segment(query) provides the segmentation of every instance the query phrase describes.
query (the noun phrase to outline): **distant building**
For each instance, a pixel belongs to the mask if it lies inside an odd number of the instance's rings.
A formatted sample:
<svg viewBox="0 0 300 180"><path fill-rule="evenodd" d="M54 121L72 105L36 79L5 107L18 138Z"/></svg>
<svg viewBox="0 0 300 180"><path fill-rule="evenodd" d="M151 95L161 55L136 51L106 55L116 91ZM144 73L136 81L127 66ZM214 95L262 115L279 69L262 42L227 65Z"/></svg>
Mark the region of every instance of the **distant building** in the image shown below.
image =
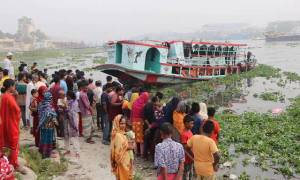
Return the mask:
<svg viewBox="0 0 300 180"><path fill-rule="evenodd" d="M48 42L33 42L33 45L34 49L48 48L49 46Z"/></svg>
<svg viewBox="0 0 300 180"><path fill-rule="evenodd" d="M19 34L18 41L21 42L28 43L32 43L35 39L35 38L32 34L31 36L31 32L35 32L35 24L34 24L32 19L25 16L24 16L20 19L18 19L18 36Z"/></svg>
<svg viewBox="0 0 300 180"><path fill-rule="evenodd" d="M218 32L227 33L238 33L251 27L250 24L244 23L232 23L226 24L220 23L222 24L209 24L203 25L201 31L203 32L220 33Z"/></svg>

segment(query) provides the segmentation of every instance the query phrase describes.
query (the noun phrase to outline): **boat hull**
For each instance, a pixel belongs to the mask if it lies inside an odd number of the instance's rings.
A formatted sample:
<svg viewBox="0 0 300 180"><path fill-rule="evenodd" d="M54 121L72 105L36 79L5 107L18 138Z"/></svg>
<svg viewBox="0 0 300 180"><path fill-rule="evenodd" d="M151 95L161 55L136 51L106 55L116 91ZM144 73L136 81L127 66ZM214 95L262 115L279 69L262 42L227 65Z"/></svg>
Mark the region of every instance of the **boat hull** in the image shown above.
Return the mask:
<svg viewBox="0 0 300 180"><path fill-rule="evenodd" d="M300 35L287 35L285 36L278 36L274 37L266 36L265 40L268 42L284 41L300 41Z"/></svg>
<svg viewBox="0 0 300 180"><path fill-rule="evenodd" d="M124 83L122 84L135 83L142 83L150 85L159 84L174 84L185 83L189 83L201 80L209 80L216 77L212 76L205 76L194 78L196 77L187 77L176 75L169 75L154 73L149 72L145 71L140 71L129 69L128 68L113 64L103 64L105 65L100 65L94 68L99 70L101 70L100 71L118 78L119 82ZM236 70L237 71L241 71L240 67L238 66L237 66L232 68ZM246 69L248 65L245 65L241 67ZM252 67L256 64L251 64L251 68ZM224 77L226 76L225 74ZM220 77L222 76L217 76Z"/></svg>

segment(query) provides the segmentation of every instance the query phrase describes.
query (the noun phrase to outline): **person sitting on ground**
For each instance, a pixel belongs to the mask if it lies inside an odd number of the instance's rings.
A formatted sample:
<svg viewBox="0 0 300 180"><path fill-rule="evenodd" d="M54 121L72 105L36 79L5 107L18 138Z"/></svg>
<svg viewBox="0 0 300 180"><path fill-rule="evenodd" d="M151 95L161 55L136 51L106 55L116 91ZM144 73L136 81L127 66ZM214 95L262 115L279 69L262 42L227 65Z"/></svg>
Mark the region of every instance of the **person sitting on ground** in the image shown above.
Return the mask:
<svg viewBox="0 0 300 180"><path fill-rule="evenodd" d="M214 123L214 127L215 127L211 137L215 142L217 145L217 142L220 136L220 129L219 124L218 122L214 120L214 116L216 111L213 107L209 107L207 110L208 114L208 119L203 121L203 125L208 121L212 121Z"/></svg>
<svg viewBox="0 0 300 180"><path fill-rule="evenodd" d="M194 173L193 166L193 162L194 160L192 155L188 153L190 152L188 151L187 150L187 143L190 138L193 137L192 129L194 125L194 120L190 115L186 115L184 118L184 126L185 126L184 130L182 134L182 144L184 148L185 152L185 160L183 176L183 180L192 180L193 178L193 171Z"/></svg>
<svg viewBox="0 0 300 180"><path fill-rule="evenodd" d="M200 110L200 106L199 103L194 102L193 104L192 102L192 116L194 120L194 127L193 125L192 131L194 135L199 135L201 132L203 121L199 115Z"/></svg>
<svg viewBox="0 0 300 180"><path fill-rule="evenodd" d="M207 121L203 126L203 130L202 135L195 135L191 138L189 139L187 143L188 149L189 154L193 155L194 159L194 162L198 180L215 180L214 173L218 171L218 163L220 159L221 156L219 151L216 145L212 139L210 137L212 136L214 128L214 123L211 121ZM193 151L192 153L191 149L192 147Z"/></svg>
<svg viewBox="0 0 300 180"><path fill-rule="evenodd" d="M160 132L161 130L161 136L163 140L163 142L156 145L155 150L155 161L154 163L156 167L157 165L157 175L158 175L157 179L160 180L173 179L177 180L181 179L182 173L184 169L184 167L185 155L183 147L180 143L175 142L171 139L173 132L174 128L173 127L170 123L164 123L161 127Z"/></svg>

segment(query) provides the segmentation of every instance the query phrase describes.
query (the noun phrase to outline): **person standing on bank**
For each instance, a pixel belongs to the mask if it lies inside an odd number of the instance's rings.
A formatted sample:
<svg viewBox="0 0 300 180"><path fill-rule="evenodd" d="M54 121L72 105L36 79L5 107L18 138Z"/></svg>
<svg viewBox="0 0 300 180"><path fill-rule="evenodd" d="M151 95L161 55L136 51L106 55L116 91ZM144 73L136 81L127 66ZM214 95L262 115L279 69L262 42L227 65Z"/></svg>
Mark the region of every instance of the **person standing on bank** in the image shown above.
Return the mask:
<svg viewBox="0 0 300 180"><path fill-rule="evenodd" d="M104 92L102 93L101 98L101 119L103 122L104 127L103 132L103 139L102 143L106 145L109 145L109 140L110 142L109 136L109 132L110 126L108 118L109 111L110 105L110 99L109 94L112 90L112 88L113 88L111 83L107 83L109 84L106 84L106 88Z"/></svg>
<svg viewBox="0 0 300 180"><path fill-rule="evenodd" d="M104 120L100 120L101 114L101 96L103 91L102 90L102 83L99 79L97 82L96 80L95 86L96 84L96 88L93 90L94 96L94 100L96 103L96 109L97 115L96 117L97 121L97 125L98 129L104 130L103 129L103 121ZM99 122L101 121L101 123Z"/></svg>
<svg viewBox="0 0 300 180"><path fill-rule="evenodd" d="M3 69L7 69L9 72L8 71L8 76L13 79L15 78L14 72L14 68L11 62L13 55L11 52L9 52L3 62Z"/></svg>
<svg viewBox="0 0 300 180"><path fill-rule="evenodd" d="M14 96L18 96L18 94L16 90L15 89L15 83L12 79L8 79L4 81L3 86L1 89L1 93L3 93L1 103L0 118L1 116L0 133L0 137L3 137L1 141L0 148L1 146L3 152L8 154L8 158L9 162L13 167L14 165L15 170L23 174L27 174L27 172L23 167L19 165L18 159L20 143L19 145L19 138L20 134L19 125L21 117L20 118L21 111Z"/></svg>
<svg viewBox="0 0 300 180"><path fill-rule="evenodd" d="M18 81L15 87L17 92L18 92L17 102L21 110L22 119L23 123L23 127L26 128L30 128L29 123L30 122L26 120L26 108L25 110L26 104L26 92L27 84L24 82L26 78L24 74L22 73L21 72L18 76Z"/></svg>

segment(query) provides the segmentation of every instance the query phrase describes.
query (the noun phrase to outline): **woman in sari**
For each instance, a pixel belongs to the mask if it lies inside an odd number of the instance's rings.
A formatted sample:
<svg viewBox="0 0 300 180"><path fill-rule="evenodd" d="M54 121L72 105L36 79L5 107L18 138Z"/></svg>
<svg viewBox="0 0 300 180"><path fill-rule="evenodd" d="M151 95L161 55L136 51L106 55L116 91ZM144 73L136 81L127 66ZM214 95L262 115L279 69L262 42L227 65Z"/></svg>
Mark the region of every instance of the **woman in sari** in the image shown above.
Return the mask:
<svg viewBox="0 0 300 180"><path fill-rule="evenodd" d="M20 166L18 161L19 147L20 146L19 141L20 129L19 131L20 115L21 111L17 103L16 98L12 95L13 93L16 97L18 94L15 89L15 83L12 79L8 79L4 81L3 86L1 89L1 92L4 93L2 97L1 104L1 109L0 114L1 118L0 133L0 137L2 138L0 146L2 147L2 152L8 156L9 163L15 168L15 170L23 174L27 174L27 172L24 168Z"/></svg>
<svg viewBox="0 0 300 180"><path fill-rule="evenodd" d="M132 123L132 130L135 134L135 142L140 145L141 157L143 157L144 141L144 133L143 129L144 125L143 114L144 107L147 103L149 99L149 95L147 92L143 92L139 97L139 98L134 101L132 108L130 119ZM134 150L135 151L135 155L138 156L138 150L137 145Z"/></svg>
<svg viewBox="0 0 300 180"><path fill-rule="evenodd" d="M199 114L202 119L203 120L207 120L208 118L207 111L207 107L205 103L200 103L200 110Z"/></svg>
<svg viewBox="0 0 300 180"><path fill-rule="evenodd" d="M46 91L45 96L45 97L43 101L39 103L38 110L39 121L39 125L36 131L40 130L41 133L40 144L39 150L42 155L42 158L53 158L57 157L53 154L57 154L55 150L56 150L55 125L58 124L57 119L56 120L57 115L55 110L52 105L52 94Z"/></svg>
<svg viewBox="0 0 300 180"><path fill-rule="evenodd" d="M184 124L183 120L186 115L186 107L185 103L181 102L178 105L177 109L173 112L173 123L174 127L178 130L181 135L184 129Z"/></svg>
<svg viewBox="0 0 300 180"><path fill-rule="evenodd" d="M132 94L128 107L128 108L131 112L133 104L135 100L139 97L139 93L137 92L136 92Z"/></svg>
<svg viewBox="0 0 300 180"><path fill-rule="evenodd" d="M113 122L113 127L111 139L111 172L115 175L117 180L132 180L133 178L133 168L130 157L129 153L129 149L130 150L134 149L135 144L133 144L129 143L127 139L125 134L126 120L122 115L117 115L119 116L116 116Z"/></svg>
<svg viewBox="0 0 300 180"><path fill-rule="evenodd" d="M40 133L39 129L37 132L37 130L39 123L38 111L33 113L33 135L35 138L35 146L38 147L39 147L40 139ZM47 88L45 86L41 86L38 90L39 95L38 96L37 101L37 105L44 100L45 93L47 92Z"/></svg>

